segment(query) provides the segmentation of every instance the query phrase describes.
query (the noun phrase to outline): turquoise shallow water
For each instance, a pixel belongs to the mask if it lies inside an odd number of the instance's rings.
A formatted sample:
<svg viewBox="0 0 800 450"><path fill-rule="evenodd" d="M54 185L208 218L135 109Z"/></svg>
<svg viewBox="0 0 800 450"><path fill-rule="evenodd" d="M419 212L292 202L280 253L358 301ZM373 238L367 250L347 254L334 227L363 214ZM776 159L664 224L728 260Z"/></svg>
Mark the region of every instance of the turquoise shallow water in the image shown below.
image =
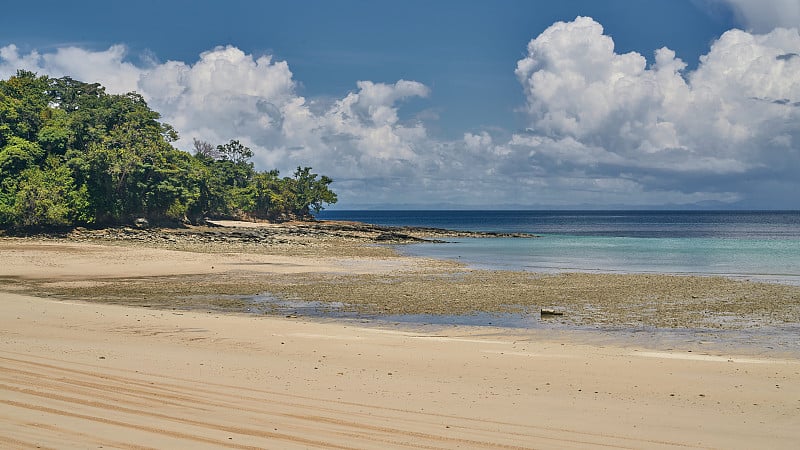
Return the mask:
<svg viewBox="0 0 800 450"><path fill-rule="evenodd" d="M383 225L400 226L424 226L454 229L505 232L525 232L542 236L534 239L455 239L445 244L421 244L402 247L402 251L411 255L459 260L474 267L544 272L573 271L624 273L654 273L718 275L763 281L800 284L800 212L796 211L336 211L323 213L322 219L356 220Z"/></svg>
<svg viewBox="0 0 800 450"><path fill-rule="evenodd" d="M564 272L569 271L619 273L656 273L714 275L800 285L800 240L790 240L710 238L648 238L546 235L533 239L456 239L444 244L419 244L402 247L401 252L411 255L457 260L474 267L507 270L525 270L539 272Z"/></svg>

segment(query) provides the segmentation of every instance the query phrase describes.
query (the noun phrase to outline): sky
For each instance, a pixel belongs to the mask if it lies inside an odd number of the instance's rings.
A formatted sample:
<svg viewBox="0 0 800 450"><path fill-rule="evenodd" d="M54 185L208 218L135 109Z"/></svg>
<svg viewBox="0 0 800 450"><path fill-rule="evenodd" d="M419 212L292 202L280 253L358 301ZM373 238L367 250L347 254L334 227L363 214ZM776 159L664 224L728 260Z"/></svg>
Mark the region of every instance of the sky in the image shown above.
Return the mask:
<svg viewBox="0 0 800 450"><path fill-rule="evenodd" d="M471 1L463 0L345 1L140 0L132 2L38 0L4 5L0 22L0 78L6 79L22 68L46 75L102 83L109 93L139 92L182 136L175 146L191 152L194 137L217 145L236 139L253 149L256 168L290 175L296 166L312 166L315 172L332 177L339 200L336 209L446 208L451 209L633 208L800 209L800 0L659 0Z"/></svg>

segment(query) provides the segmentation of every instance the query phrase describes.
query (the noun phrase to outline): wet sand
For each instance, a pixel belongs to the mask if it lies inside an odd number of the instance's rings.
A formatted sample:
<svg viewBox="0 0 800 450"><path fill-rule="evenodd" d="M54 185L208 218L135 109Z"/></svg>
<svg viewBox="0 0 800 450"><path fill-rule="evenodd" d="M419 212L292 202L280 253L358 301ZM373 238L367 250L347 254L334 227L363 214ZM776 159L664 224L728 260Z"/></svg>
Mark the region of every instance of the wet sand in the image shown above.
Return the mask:
<svg viewBox="0 0 800 450"><path fill-rule="evenodd" d="M719 277L625 274L570 273L560 274L475 270L450 262L400 256L389 247L349 235L343 236L287 236L287 242L271 243L230 241L204 242L188 239L142 243L138 240L14 239L0 239L0 253L5 265L0 273L0 288L37 296L164 308L203 309L237 312L250 310L253 297L266 294L281 299L329 303L344 311L372 315L507 313L535 315L544 307L563 313L558 322L570 325L606 328L657 328L742 330L800 324L800 286L749 282Z"/></svg>
<svg viewBox="0 0 800 450"><path fill-rule="evenodd" d="M362 240L295 236L286 242L267 246L172 242L163 245L97 240L0 238L0 392L0 446L11 448L362 448L755 448L793 448L800 437L800 359L744 350L703 351L678 345L660 349L634 342L587 342L568 332L481 327L397 328L236 313L246 306L238 296L265 292L309 300L348 300L363 311L506 311L510 308L560 307L569 321L602 320L597 326L647 323L660 315L676 317L675 326L731 315L748 314L748 321L718 322L723 329L797 320L797 288L706 278L569 274L557 277L468 270L454 264L400 257L385 247L365 247ZM764 313L763 300L775 310Z"/></svg>

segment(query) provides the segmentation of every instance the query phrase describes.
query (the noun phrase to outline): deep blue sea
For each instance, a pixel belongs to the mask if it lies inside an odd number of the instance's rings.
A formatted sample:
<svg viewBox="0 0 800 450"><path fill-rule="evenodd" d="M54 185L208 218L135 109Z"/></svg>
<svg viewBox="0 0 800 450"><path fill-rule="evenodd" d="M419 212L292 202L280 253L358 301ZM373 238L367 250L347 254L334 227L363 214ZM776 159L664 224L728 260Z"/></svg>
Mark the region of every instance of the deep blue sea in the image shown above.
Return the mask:
<svg viewBox="0 0 800 450"><path fill-rule="evenodd" d="M541 237L532 239L479 238L453 239L447 244L413 244L399 248L405 254L457 260L473 267L541 272L578 271L585 272L721 275L738 278L800 285L800 211L467 211L323 211L317 218L333 220L352 220L388 226L419 226L463 230L530 233Z"/></svg>

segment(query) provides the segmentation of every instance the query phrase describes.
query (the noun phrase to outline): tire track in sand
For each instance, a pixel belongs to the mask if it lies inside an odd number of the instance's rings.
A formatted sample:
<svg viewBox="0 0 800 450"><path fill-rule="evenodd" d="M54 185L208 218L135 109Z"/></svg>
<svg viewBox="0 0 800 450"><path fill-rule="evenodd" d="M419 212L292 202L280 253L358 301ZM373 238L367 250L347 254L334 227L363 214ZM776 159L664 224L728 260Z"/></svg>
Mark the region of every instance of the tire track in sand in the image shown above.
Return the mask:
<svg viewBox="0 0 800 450"><path fill-rule="evenodd" d="M279 442L292 446L330 448L404 447L409 448L532 448L524 444L534 442L598 448L686 447L680 443L644 440L575 431L480 420L466 417L409 411L355 403L316 399L260 389L247 389L218 383L175 378L154 374L134 373L119 375L118 370L96 365L71 363L51 358L35 361L25 355L13 358L0 356L0 390L22 397L11 401L5 394L1 403L9 407L26 409L50 415L63 416L174 438L184 442L231 448L258 448L275 445ZM228 410L234 410L243 414L241 424L209 419ZM434 432L430 417L448 418L452 431ZM84 366L91 370L78 369L74 366ZM253 441L255 445L240 443Z"/></svg>

